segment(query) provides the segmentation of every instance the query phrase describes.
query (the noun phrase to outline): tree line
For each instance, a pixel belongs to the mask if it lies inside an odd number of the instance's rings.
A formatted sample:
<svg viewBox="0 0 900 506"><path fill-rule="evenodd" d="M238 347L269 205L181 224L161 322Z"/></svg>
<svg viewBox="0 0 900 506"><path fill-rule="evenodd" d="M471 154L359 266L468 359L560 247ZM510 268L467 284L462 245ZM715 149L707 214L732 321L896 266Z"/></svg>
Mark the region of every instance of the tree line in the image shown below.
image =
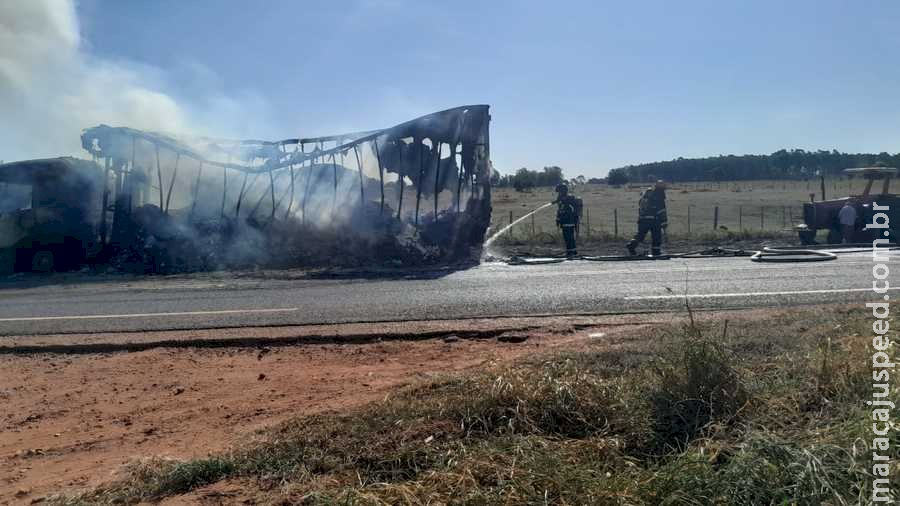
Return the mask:
<svg viewBox="0 0 900 506"><path fill-rule="evenodd" d="M612 169L608 176L608 183L613 184L623 184L630 181L637 182L646 182L658 179L669 181L724 181L774 179L804 179L818 175L839 175L843 169L879 165L894 167L900 167L900 154L878 153L843 153L836 150L807 151L802 149L787 150L783 149L768 155L733 155L699 158L678 158L674 160L633 165Z"/></svg>
<svg viewBox="0 0 900 506"><path fill-rule="evenodd" d="M836 150L807 151L802 149L783 149L768 155L724 155L700 158L679 158L672 160L624 166L610 170L606 178L586 178L582 175L567 181L573 184L602 183L618 185L630 182L649 182L661 179L671 182L712 181L731 181L773 179L807 179L821 174L827 176L840 175L843 169L856 167L881 166L900 167L900 153L843 153ZM490 183L496 187L511 187L521 191L536 187L547 187L567 182L563 169L557 166L549 166L537 171L522 167L513 174L503 175L494 169Z"/></svg>
<svg viewBox="0 0 900 506"><path fill-rule="evenodd" d="M563 169L557 166L549 166L540 171L526 168L521 168L513 174L507 175L501 175L498 171L493 170L491 182L494 187L512 187L519 191L537 187L542 187L555 186L565 181Z"/></svg>

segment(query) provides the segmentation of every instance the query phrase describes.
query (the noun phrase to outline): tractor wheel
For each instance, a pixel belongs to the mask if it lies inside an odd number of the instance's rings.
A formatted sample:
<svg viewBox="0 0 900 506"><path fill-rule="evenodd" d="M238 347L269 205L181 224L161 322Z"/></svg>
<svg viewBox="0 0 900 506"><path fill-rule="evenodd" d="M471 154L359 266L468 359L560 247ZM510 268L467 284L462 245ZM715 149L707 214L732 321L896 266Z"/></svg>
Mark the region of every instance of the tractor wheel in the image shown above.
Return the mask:
<svg viewBox="0 0 900 506"><path fill-rule="evenodd" d="M53 270L54 266L54 255L52 251L48 250L40 250L33 253L31 264L31 270L34 272L49 272Z"/></svg>
<svg viewBox="0 0 900 506"><path fill-rule="evenodd" d="M827 244L841 244L843 241L843 235L840 230L835 228L831 228L828 233L827 238Z"/></svg>
<svg viewBox="0 0 900 506"><path fill-rule="evenodd" d="M16 258L15 250L11 248L0 249L0 275L7 275L15 272Z"/></svg>
<svg viewBox="0 0 900 506"><path fill-rule="evenodd" d="M900 241L900 228L892 227L888 231L889 233L887 237L891 243L896 244Z"/></svg>
<svg viewBox="0 0 900 506"><path fill-rule="evenodd" d="M816 236L816 230L803 230L798 232L799 239L802 245L812 245L816 244L815 238Z"/></svg>

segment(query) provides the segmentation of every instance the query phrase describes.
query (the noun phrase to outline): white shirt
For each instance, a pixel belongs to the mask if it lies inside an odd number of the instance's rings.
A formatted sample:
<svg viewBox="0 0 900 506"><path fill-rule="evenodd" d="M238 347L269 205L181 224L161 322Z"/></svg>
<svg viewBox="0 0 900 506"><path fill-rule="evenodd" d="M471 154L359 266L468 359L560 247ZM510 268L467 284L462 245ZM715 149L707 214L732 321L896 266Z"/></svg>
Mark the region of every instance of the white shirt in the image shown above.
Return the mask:
<svg viewBox="0 0 900 506"><path fill-rule="evenodd" d="M857 214L855 207L851 206L843 206L839 212L839 220L841 225L850 226L855 225Z"/></svg>

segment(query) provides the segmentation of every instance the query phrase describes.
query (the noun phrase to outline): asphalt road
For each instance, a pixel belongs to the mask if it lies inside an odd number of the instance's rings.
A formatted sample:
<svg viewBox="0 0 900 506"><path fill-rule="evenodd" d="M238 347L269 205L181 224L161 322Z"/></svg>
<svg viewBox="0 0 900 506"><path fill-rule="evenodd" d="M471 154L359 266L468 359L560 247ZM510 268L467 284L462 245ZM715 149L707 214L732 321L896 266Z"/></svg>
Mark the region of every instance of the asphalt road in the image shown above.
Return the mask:
<svg viewBox="0 0 900 506"><path fill-rule="evenodd" d="M837 261L801 264L757 264L745 258L728 258L627 262L570 261L560 264L520 266L486 264L466 270L400 279L292 279L286 275L274 280L250 275L211 274L165 277L88 279L84 277L39 279L41 286L0 285L0 335L156 330L274 325L387 321L554 314L592 314L683 309L686 294L693 308L736 308L882 300L871 291L871 252L842 253ZM900 265L889 279L900 280Z"/></svg>

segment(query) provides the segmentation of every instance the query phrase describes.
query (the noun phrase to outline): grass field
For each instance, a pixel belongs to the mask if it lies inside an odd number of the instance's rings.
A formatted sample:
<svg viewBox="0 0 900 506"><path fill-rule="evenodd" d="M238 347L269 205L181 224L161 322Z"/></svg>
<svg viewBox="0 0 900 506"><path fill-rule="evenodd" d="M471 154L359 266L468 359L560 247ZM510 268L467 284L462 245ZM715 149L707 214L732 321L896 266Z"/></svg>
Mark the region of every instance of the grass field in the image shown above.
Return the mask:
<svg viewBox="0 0 900 506"><path fill-rule="evenodd" d="M670 241L685 245L758 240L778 240L782 242L797 242L792 226L802 222L802 204L809 201L809 193L815 192L817 201L821 198L819 181L751 181L712 183L685 183L671 184L667 192L667 204L669 220L668 234ZM601 243L611 241L620 247L622 239L630 237L636 232L637 204L645 185L629 185L618 187L588 184L574 187L573 193L584 201L581 241L595 249L606 250ZM518 192L511 188L495 188L492 196L493 210L491 231L496 231L541 205L554 199L556 194L552 188L538 188L525 192ZM551 206L516 225L497 241L498 246L510 248L559 244L561 240L555 221L555 208ZM826 179L826 197L830 199L862 191L865 181L858 179ZM718 229L713 228L718 207Z"/></svg>
<svg viewBox="0 0 900 506"><path fill-rule="evenodd" d="M527 358L496 371L450 376L414 385L383 400L349 412L303 416L265 432L235 450L190 461L153 460L137 463L118 481L81 495L55 499L56 504L116 504L158 500L216 484L205 496L258 504L685 504L871 504L871 414L859 401L871 395L870 317L864 310L828 307L787 311L731 321L714 319L637 330L613 339L597 339L577 351ZM891 431L891 448L899 444L897 432ZM900 403L896 388L889 397Z"/></svg>
<svg viewBox="0 0 900 506"><path fill-rule="evenodd" d="M713 230L714 208L719 207L719 227L724 226L731 230L781 230L801 221L801 205L809 200L809 193L814 192L820 200L819 182L811 181L748 181L720 183L685 183L671 184L667 193L670 234L688 234L688 211L690 207L690 232L697 233ZM614 229L614 209L618 213L620 235L627 235L634 230L639 197L645 185L629 185L616 187L589 184L574 187L573 193L584 200L584 226L590 217L590 231L611 233ZM508 224L510 212L516 218L555 198L553 188L539 188L525 192L518 192L511 188L495 188L493 192L493 205L492 230ZM826 180L826 196L830 199L860 192L865 182L860 179ZM535 215L535 232L538 234L555 230L553 209L547 209ZM528 219L513 228L513 235L530 236L533 221Z"/></svg>

